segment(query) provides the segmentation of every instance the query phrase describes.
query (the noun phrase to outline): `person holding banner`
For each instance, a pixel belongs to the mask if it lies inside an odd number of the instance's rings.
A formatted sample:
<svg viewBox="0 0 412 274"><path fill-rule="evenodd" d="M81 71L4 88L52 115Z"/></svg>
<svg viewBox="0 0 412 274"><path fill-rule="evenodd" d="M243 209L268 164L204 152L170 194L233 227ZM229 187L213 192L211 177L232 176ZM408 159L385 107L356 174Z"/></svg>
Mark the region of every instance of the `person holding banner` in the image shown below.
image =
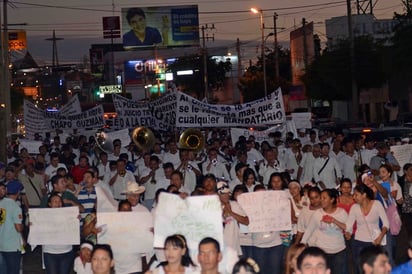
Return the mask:
<svg viewBox="0 0 412 274"><path fill-rule="evenodd" d="M46 274L69 274L72 267L74 258L73 249L72 245L44 245L42 246L44 258L44 263L46 270ZM59 193L55 192L50 195L47 202L47 206L50 208L58 208L63 207L63 200Z"/></svg>
<svg viewBox="0 0 412 274"><path fill-rule="evenodd" d="M187 245L186 238L182 235L178 234L174 234L166 238L164 246L164 250L166 261L160 263L158 267L151 271L148 271L144 274L162 274L173 273L186 274L193 273L195 265L191 259L189 249Z"/></svg>

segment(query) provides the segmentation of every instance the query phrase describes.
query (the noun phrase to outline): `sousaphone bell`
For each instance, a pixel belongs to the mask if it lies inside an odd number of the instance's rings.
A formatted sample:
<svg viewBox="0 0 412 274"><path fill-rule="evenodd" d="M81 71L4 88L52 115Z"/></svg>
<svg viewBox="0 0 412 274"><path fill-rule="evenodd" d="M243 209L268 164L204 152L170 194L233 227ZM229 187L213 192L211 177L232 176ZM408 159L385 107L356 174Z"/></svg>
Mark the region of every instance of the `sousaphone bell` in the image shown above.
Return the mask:
<svg viewBox="0 0 412 274"><path fill-rule="evenodd" d="M155 137L153 133L149 128L143 127L136 127L132 132L132 140L136 145L139 150L143 150L148 151L155 145Z"/></svg>
<svg viewBox="0 0 412 274"><path fill-rule="evenodd" d="M179 140L179 148L182 149L192 150L195 152L199 152L204 149L205 143L205 139L201 131L196 129L187 129L181 133Z"/></svg>
<svg viewBox="0 0 412 274"><path fill-rule="evenodd" d="M100 130L95 133L95 139L97 147L101 150L109 154L112 153L113 153L113 141L107 133L101 130Z"/></svg>

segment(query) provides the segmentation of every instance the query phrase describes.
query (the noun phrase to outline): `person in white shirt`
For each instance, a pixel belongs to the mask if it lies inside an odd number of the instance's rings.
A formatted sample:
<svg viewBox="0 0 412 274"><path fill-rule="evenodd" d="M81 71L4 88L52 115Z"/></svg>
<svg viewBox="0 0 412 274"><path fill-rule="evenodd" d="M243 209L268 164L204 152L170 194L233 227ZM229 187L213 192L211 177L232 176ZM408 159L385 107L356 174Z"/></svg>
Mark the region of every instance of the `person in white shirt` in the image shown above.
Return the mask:
<svg viewBox="0 0 412 274"><path fill-rule="evenodd" d="M301 162L300 163L298 170L297 176L297 180L300 181L302 186L306 183L308 182L312 182L314 179L313 169L314 165L316 159L320 157L321 153L320 145L318 144L314 144L311 151L303 153Z"/></svg>
<svg viewBox="0 0 412 274"><path fill-rule="evenodd" d="M210 174L214 174L215 177L221 179L229 181L230 177L225 165L217 160L218 153L216 149L215 148L211 148L208 152L208 160L202 164L202 167L203 175Z"/></svg>
<svg viewBox="0 0 412 274"><path fill-rule="evenodd" d="M190 154L188 150L182 149L179 152L180 162L176 169L177 170L181 172L183 176L183 184L189 191L190 194L195 189L197 182L197 178L201 176L202 173L199 169L197 164L189 159Z"/></svg>
<svg viewBox="0 0 412 274"><path fill-rule="evenodd" d="M242 185L243 183L243 177L244 171L249 167L243 163L237 163L235 167L236 174L236 178L231 181L229 185L231 191L238 185Z"/></svg>
<svg viewBox="0 0 412 274"><path fill-rule="evenodd" d="M254 141L250 140L249 140L247 141L246 142L246 146L248 158L254 162L255 162L255 165L259 165L264 159L263 155L254 147Z"/></svg>
<svg viewBox="0 0 412 274"><path fill-rule="evenodd" d="M230 170L230 175L232 180L233 180L237 177L235 167L238 163L242 163L245 165L246 165L254 171L256 175L258 174L255 167L256 165L256 163L248 158L247 153L245 150L238 150L236 156L237 158L233 163Z"/></svg>
<svg viewBox="0 0 412 274"><path fill-rule="evenodd" d="M278 155L278 151L276 147L265 152L265 158L264 162L260 164L259 169L259 175L263 178L262 183L266 185L269 183L269 180L272 173L277 172L284 172L285 170L285 166L283 162L279 160Z"/></svg>
<svg viewBox="0 0 412 274"><path fill-rule="evenodd" d="M302 144L306 144L309 140L309 138L306 133L306 129L302 128L303 129L298 129L298 134L297 138L300 142Z"/></svg>
<svg viewBox="0 0 412 274"><path fill-rule="evenodd" d="M130 182L134 182L135 180L133 173L127 170L126 169L126 164L125 160L121 159L120 158L117 162L116 166L117 172L112 176L108 182L108 185L111 187L114 199L118 200L122 200L125 198L125 194L124 194L127 187L127 182L132 181Z"/></svg>
<svg viewBox="0 0 412 274"><path fill-rule="evenodd" d="M102 151L99 155L99 163L97 166L97 167L99 171L99 179L103 179L106 174L110 172L110 164L108 160L108 155L106 152Z"/></svg>
<svg viewBox="0 0 412 274"><path fill-rule="evenodd" d="M340 183L340 179L342 176L340 167L338 163L334 157L329 157L329 144L324 142L321 146L321 156L315 160L313 172L314 174L314 179L317 184L318 182L320 189L331 188L336 188Z"/></svg>
<svg viewBox="0 0 412 274"><path fill-rule="evenodd" d="M359 167L358 164L359 163L357 155L355 152L354 148L354 144L352 140L345 138L342 142L342 146L344 153L344 155L338 159L338 162L341 168L343 177L348 178L353 182L355 182L357 177L357 171Z"/></svg>
<svg viewBox="0 0 412 274"><path fill-rule="evenodd" d="M364 149L361 150L361 164L365 164L369 166L371 161L372 157L376 156L378 152L376 148L375 149L375 144L374 140L370 137L366 137L364 141Z"/></svg>
<svg viewBox="0 0 412 274"><path fill-rule="evenodd" d="M301 162L302 158L301 143L299 139L294 139L291 144L291 147L286 154L285 159L285 167L286 171L290 174L291 178L296 179L300 162Z"/></svg>
<svg viewBox="0 0 412 274"><path fill-rule="evenodd" d="M176 142L174 140L170 140L167 144L168 151L163 155L163 162L169 162L173 163L174 167L177 168L180 162L179 152L177 146Z"/></svg>
<svg viewBox="0 0 412 274"><path fill-rule="evenodd" d="M57 174L57 170L60 168L64 168L67 172L68 171L65 165L59 162L59 154L57 153L52 153L50 156L50 165L46 167L45 171L46 179L47 181L55 175Z"/></svg>
<svg viewBox="0 0 412 274"><path fill-rule="evenodd" d="M183 175L180 171L176 170L172 172L172 173L170 181L170 185L174 185L178 189L179 193L183 195L184 197L189 196L193 190L191 190L185 187L183 183L184 181Z"/></svg>
<svg viewBox="0 0 412 274"><path fill-rule="evenodd" d="M161 188L167 188L169 184L164 180L165 176L164 171L160 166L159 162L160 162L157 156L151 156L149 165L150 171L146 174L142 174L142 177L140 179L140 183L145 186L145 195L143 204L147 207L148 211L152 209L155 198L156 191Z"/></svg>
<svg viewBox="0 0 412 274"><path fill-rule="evenodd" d="M142 174L146 174L151 171L149 166L151 154L149 153L144 153L140 160L136 161L136 167L137 167L134 174L136 178L139 178L139 180L142 176Z"/></svg>

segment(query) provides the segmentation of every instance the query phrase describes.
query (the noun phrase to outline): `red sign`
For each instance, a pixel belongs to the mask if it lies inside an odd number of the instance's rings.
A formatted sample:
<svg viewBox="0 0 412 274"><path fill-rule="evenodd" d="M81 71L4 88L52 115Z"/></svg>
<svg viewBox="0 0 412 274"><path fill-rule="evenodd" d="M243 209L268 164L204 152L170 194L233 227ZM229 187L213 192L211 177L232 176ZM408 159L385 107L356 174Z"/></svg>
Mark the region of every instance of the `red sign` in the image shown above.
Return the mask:
<svg viewBox="0 0 412 274"><path fill-rule="evenodd" d="M120 24L120 17L118 16L112 16L108 17L103 17L103 37L106 39L115 38L119 38L121 37Z"/></svg>

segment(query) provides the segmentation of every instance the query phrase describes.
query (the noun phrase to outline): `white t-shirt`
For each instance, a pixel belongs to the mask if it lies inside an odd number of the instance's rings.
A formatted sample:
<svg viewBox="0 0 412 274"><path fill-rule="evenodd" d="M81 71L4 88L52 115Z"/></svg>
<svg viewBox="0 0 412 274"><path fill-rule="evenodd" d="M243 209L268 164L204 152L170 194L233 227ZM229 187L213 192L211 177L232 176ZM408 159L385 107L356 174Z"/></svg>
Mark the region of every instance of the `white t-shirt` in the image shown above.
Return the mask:
<svg viewBox="0 0 412 274"><path fill-rule="evenodd" d="M91 269L91 264L92 263L88 262L84 264L83 263L81 260L80 256L76 257L74 262L74 266L73 270L78 274L93 274L92 267Z"/></svg>
<svg viewBox="0 0 412 274"><path fill-rule="evenodd" d="M389 222L385 211L382 205L379 201L373 200L373 204L369 213L365 216L362 212L359 204L355 204L351 207L348 219L346 223L346 231L352 233L353 224L356 220L357 228L355 234L355 240L366 242L373 242L379 235L381 231L379 224L379 220L383 221L382 222L382 226L389 229ZM384 236L381 245L386 245L386 236Z"/></svg>
<svg viewBox="0 0 412 274"><path fill-rule="evenodd" d="M309 242L314 246L316 246L322 249L329 254L335 254L345 249L345 241L343 231L339 227L332 223L328 223L322 222L322 218L325 214L331 216L340 222L345 223L348 217L347 213L342 208L336 208L335 212L331 213L326 213L323 209L319 209L314 212L307 228L302 238L301 242L305 244Z"/></svg>

